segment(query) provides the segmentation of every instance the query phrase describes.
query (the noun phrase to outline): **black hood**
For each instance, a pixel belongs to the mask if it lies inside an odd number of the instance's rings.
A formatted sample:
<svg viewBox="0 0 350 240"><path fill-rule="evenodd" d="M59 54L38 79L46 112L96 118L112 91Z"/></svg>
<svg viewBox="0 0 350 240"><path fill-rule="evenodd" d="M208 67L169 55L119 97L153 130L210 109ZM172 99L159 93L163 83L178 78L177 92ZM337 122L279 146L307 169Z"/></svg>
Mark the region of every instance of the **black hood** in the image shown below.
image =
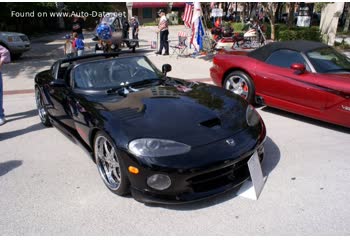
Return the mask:
<svg viewBox="0 0 350 240"><path fill-rule="evenodd" d="M155 138L172 140L187 144L193 147L210 143L233 135L237 132L247 127L245 117L245 112L247 104L243 99L221 88L203 84L192 84L189 88L182 85L176 86L158 86L127 94L125 98L117 96L105 98L98 102L101 107L100 112L105 120L105 126L111 129L118 128L127 138L125 144L133 139L144 138Z"/></svg>

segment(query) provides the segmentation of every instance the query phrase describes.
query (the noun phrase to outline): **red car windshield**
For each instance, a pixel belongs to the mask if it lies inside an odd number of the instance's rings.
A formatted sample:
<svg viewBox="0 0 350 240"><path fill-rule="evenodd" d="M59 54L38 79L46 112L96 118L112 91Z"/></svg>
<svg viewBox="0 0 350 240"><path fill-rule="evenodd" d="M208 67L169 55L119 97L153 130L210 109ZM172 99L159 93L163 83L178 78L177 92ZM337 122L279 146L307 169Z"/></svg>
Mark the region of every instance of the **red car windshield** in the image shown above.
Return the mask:
<svg viewBox="0 0 350 240"><path fill-rule="evenodd" d="M322 48L311 51L306 54L317 72L321 73L342 72L350 72L350 60L344 55L339 53L335 50L332 48L328 47L326 48Z"/></svg>

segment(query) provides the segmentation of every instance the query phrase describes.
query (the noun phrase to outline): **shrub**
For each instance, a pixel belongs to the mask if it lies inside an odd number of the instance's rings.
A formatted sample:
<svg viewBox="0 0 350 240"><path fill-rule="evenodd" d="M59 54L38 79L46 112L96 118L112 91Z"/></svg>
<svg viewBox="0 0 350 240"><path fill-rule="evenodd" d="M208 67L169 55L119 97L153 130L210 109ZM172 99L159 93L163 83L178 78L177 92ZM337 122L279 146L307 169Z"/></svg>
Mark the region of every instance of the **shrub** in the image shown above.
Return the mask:
<svg viewBox="0 0 350 240"><path fill-rule="evenodd" d="M243 30L244 24L243 24L240 22L235 22L231 24L231 26L234 30L236 32L241 32Z"/></svg>
<svg viewBox="0 0 350 240"><path fill-rule="evenodd" d="M280 41L295 40L300 40L321 41L321 34L318 27L314 26L315 27L305 28L294 28L283 30L276 31L276 34L278 31L278 36L276 36L276 39Z"/></svg>
<svg viewBox="0 0 350 240"><path fill-rule="evenodd" d="M143 26L155 26L159 25L155 22L147 22L149 23L144 23Z"/></svg>
<svg viewBox="0 0 350 240"><path fill-rule="evenodd" d="M343 39L342 42L334 42L334 46L338 48L343 50L346 49L346 50L350 49L350 44L346 43Z"/></svg>

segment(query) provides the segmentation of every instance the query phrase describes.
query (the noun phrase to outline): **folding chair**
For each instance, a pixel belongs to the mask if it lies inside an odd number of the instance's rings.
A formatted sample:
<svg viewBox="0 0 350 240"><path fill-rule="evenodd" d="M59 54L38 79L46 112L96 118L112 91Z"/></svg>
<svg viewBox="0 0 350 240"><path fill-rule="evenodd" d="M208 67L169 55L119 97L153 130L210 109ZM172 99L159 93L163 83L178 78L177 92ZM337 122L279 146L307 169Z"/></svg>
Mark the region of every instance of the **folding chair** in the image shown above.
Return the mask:
<svg viewBox="0 0 350 240"><path fill-rule="evenodd" d="M174 50L173 51L171 55L172 56L176 54L177 58L180 56L183 56L186 51L186 55L188 47L186 43L187 39L187 34L184 32L179 32L178 35L178 43L175 45L170 45L170 48Z"/></svg>

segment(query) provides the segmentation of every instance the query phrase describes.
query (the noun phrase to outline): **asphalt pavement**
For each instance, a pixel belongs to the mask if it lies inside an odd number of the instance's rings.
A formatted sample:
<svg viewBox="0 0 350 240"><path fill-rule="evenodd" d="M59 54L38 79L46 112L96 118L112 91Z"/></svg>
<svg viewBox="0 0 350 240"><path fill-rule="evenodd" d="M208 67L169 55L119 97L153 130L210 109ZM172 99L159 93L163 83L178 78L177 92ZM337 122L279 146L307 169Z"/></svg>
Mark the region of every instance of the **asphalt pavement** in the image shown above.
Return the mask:
<svg viewBox="0 0 350 240"><path fill-rule="evenodd" d="M262 166L264 175L268 177L262 193L257 201L236 196L236 190L201 202L179 205L145 205L134 200L130 197L120 197L113 194L105 187L97 172L97 168L84 151L64 136L56 128L44 128L37 115L33 91L33 79L36 73L49 67L58 57L63 56L63 34L56 34L33 40L31 52L24 54L23 58L5 67L3 73L5 94L4 107L8 122L0 128L0 235L172 235L176 236L189 235L328 235L350 235L350 208L348 202L350 198L350 157L350 130L264 106L258 109L266 124L268 137L265 146L266 156ZM156 56L150 48L150 42L156 35L151 27L141 28L140 39L145 38L137 54L145 54L160 68L163 63L170 63L173 69L169 76L208 81L211 61L209 56L179 58L167 56ZM179 27L171 28L171 37L176 38ZM94 45L88 39L87 44Z"/></svg>

